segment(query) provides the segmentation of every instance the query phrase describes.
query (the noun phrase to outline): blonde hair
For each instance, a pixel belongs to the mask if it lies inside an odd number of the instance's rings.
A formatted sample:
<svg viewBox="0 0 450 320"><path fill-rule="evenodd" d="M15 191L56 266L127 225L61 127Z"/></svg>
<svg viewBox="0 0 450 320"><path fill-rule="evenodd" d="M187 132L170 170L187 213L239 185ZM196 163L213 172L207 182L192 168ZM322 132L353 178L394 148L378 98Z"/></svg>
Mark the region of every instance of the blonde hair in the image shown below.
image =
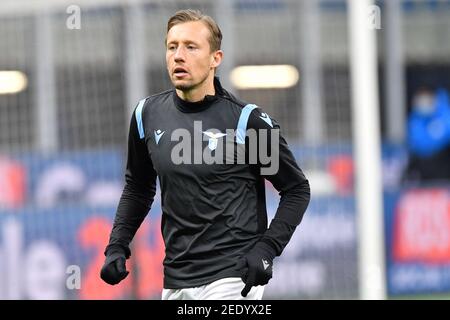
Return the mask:
<svg viewBox="0 0 450 320"><path fill-rule="evenodd" d="M181 10L177 12L168 20L167 27L167 34L173 26L183 23L188 22L202 21L206 25L210 32L210 36L208 40L210 47L211 52L215 51L220 50L221 46L222 34L220 29L216 22L209 16L205 15L198 10L188 9L186 10ZM166 37L166 45L167 43L167 35Z"/></svg>

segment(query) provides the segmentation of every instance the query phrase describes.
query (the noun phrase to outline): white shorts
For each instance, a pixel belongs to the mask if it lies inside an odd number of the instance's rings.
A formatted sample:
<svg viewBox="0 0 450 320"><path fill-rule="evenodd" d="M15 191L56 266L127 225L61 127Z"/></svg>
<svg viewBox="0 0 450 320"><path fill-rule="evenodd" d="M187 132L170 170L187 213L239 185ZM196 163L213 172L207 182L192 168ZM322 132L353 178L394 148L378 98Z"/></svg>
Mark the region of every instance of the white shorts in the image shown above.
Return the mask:
<svg viewBox="0 0 450 320"><path fill-rule="evenodd" d="M202 286L190 288L176 289L163 289L162 294L162 300L261 300L264 292L264 286L260 286L252 287L250 291L246 297L242 297L241 292L246 284L240 278L236 277L227 277Z"/></svg>

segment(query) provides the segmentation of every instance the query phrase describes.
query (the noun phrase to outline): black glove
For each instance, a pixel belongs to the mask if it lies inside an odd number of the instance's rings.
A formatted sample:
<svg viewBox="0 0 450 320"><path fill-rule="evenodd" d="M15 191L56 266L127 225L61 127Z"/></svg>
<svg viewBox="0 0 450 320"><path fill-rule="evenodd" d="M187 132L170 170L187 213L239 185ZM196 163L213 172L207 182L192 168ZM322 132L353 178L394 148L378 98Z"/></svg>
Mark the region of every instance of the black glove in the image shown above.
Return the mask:
<svg viewBox="0 0 450 320"><path fill-rule="evenodd" d="M263 285L267 284L272 277L273 267L273 260L276 256L275 251L270 245L264 242L259 242L237 263L237 269L242 271L242 279L245 284L245 286L241 293L241 295L245 298L253 286Z"/></svg>
<svg viewBox="0 0 450 320"><path fill-rule="evenodd" d="M125 253L120 251L108 252L106 257L105 262L101 270L100 276L105 282L111 285L117 284L121 281L126 278L129 273L126 269L126 263L125 265L126 258Z"/></svg>

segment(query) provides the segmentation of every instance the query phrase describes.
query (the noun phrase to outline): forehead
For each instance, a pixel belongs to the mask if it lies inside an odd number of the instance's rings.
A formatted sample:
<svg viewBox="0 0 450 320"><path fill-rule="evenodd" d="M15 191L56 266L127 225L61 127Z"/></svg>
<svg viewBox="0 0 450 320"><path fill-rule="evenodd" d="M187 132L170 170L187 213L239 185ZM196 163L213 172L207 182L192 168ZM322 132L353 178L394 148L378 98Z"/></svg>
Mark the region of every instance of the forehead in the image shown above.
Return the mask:
<svg viewBox="0 0 450 320"><path fill-rule="evenodd" d="M199 21L192 22L187 22L178 24L172 27L169 31L167 35L167 41L168 43L172 41L181 42L193 41L194 42L207 42L210 35L210 32L208 28L203 22Z"/></svg>

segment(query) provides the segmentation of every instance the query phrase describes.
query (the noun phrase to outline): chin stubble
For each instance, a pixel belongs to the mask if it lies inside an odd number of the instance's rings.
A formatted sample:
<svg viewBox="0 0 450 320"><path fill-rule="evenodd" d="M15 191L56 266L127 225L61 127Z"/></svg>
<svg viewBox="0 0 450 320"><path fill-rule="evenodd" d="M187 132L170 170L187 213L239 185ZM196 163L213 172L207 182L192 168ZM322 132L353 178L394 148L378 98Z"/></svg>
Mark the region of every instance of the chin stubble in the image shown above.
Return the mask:
<svg viewBox="0 0 450 320"><path fill-rule="evenodd" d="M175 85L175 88L182 91L190 91L201 85L205 82L208 77L208 74L206 74L204 78L199 82L195 84L181 84Z"/></svg>

